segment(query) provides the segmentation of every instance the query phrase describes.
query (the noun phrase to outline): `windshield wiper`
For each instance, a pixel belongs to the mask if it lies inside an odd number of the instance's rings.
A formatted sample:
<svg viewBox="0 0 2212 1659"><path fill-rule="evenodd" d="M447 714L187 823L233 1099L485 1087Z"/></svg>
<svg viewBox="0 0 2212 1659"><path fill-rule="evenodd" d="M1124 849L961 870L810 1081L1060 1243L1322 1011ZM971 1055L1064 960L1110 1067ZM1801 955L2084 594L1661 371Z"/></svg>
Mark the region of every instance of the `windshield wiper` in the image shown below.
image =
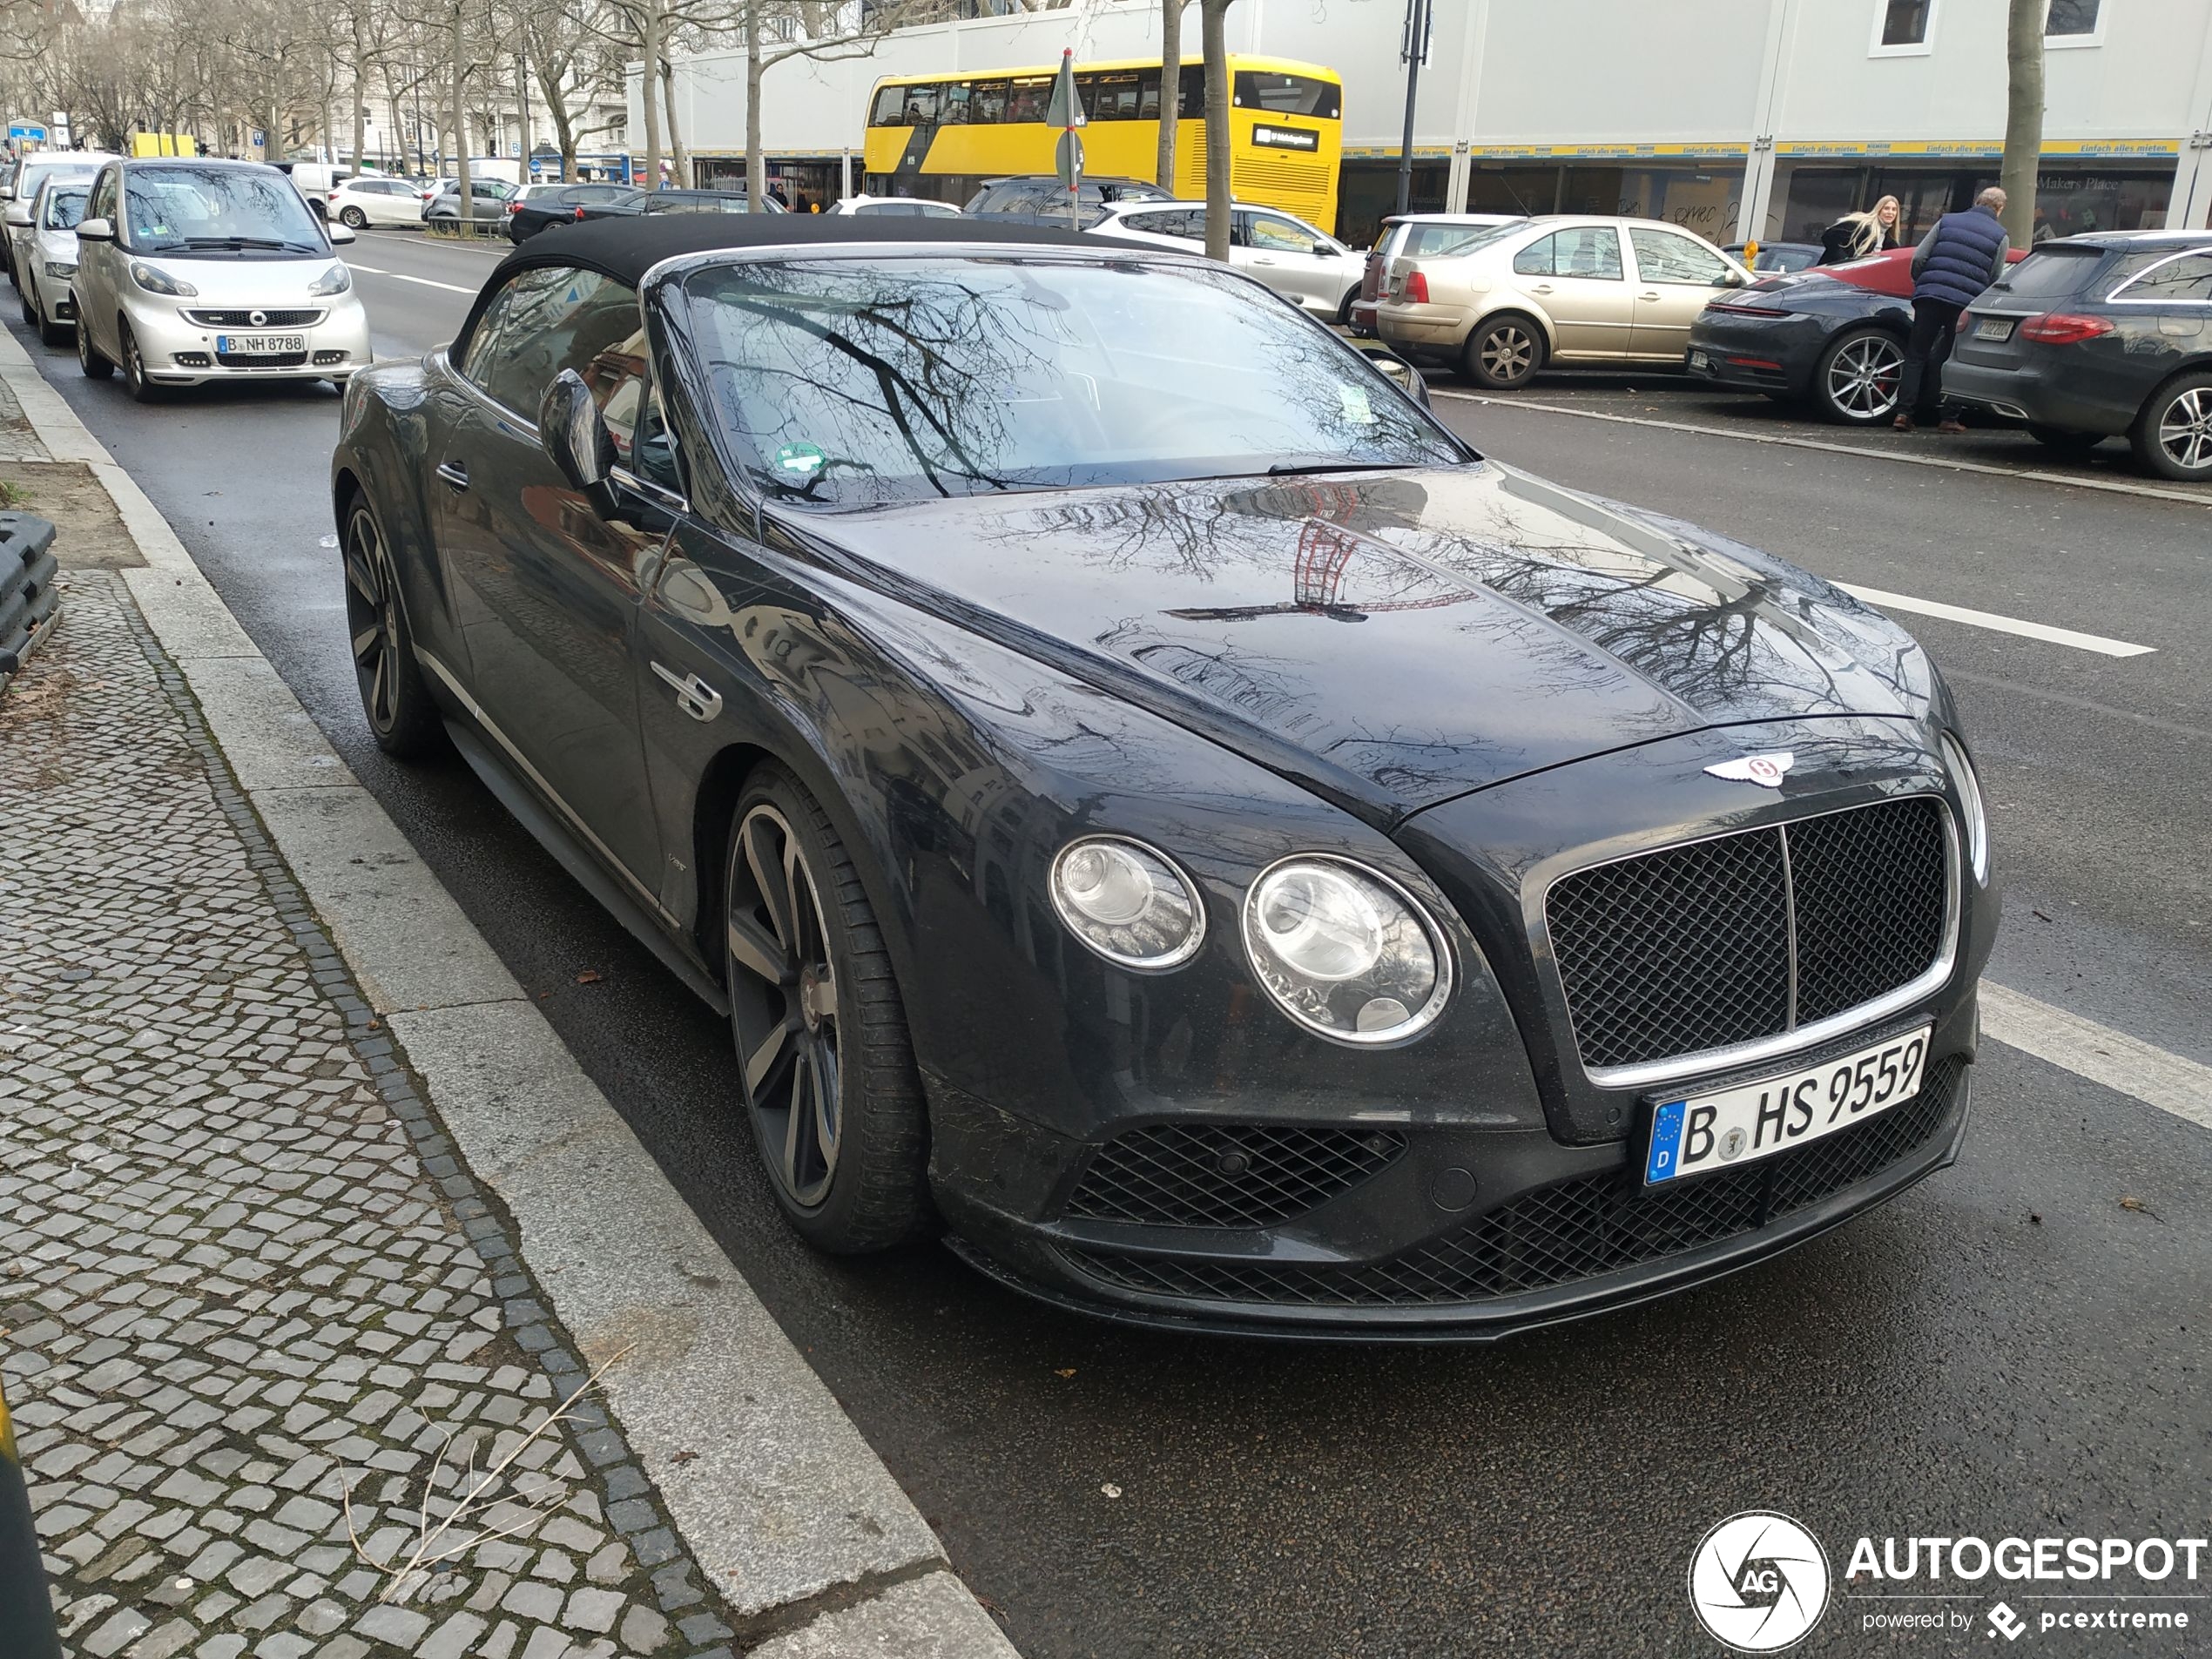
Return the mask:
<svg viewBox="0 0 2212 1659"><path fill-rule="evenodd" d="M283 251L297 250L313 252L320 251L312 246L281 239L231 236L185 238L181 243L171 245L189 248L266 249Z"/></svg>
<svg viewBox="0 0 2212 1659"><path fill-rule="evenodd" d="M1266 469L1267 475L1285 475L1343 472L1390 470L1420 464L1408 462L1279 462L1270 465Z"/></svg>

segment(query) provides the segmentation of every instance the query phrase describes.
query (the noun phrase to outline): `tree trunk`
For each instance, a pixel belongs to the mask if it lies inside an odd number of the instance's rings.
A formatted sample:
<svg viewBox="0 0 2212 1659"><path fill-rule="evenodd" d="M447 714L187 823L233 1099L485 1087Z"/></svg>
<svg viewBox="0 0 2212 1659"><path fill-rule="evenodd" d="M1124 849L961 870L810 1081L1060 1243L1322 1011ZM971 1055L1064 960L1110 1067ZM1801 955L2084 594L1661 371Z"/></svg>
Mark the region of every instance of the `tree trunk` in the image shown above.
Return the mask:
<svg viewBox="0 0 2212 1659"><path fill-rule="evenodd" d="M641 8L641 44L644 61L640 78L640 97L646 138L646 179L643 188L656 192L660 186L662 141L658 105L659 92L658 69L661 57L659 0L644 0Z"/></svg>
<svg viewBox="0 0 2212 1659"><path fill-rule="evenodd" d="M354 18L354 50L351 63L352 89L352 139L353 169L357 175L362 171L367 138L367 105L365 84L366 64L360 34L360 20L357 13Z"/></svg>
<svg viewBox="0 0 2212 1659"><path fill-rule="evenodd" d="M762 149L761 92L765 71L761 40L759 0L745 0L744 17L746 55L745 175L749 211L762 211L760 206L766 199L765 163Z"/></svg>
<svg viewBox="0 0 2212 1659"><path fill-rule="evenodd" d="M463 225L473 224L475 213L466 131L465 91L465 63L466 49L462 4L455 0L451 15L448 37L451 75L450 111L455 141L459 213Z"/></svg>
<svg viewBox="0 0 2212 1659"><path fill-rule="evenodd" d="M2031 246L2045 105L2043 32L2047 0L2009 0L2007 52L2008 82L2007 119L2000 181L2009 199L2001 219L2015 248Z"/></svg>
<svg viewBox="0 0 2212 1659"><path fill-rule="evenodd" d="M1229 260L1232 194L1230 118L1231 89L1225 41L1225 12L1233 0L1201 0L1206 147L1206 256L1225 263Z"/></svg>
<svg viewBox="0 0 2212 1659"><path fill-rule="evenodd" d="M697 182L691 174L689 158L683 139L677 113L672 63L664 57L660 64L663 105L665 115L676 186L681 188L695 188Z"/></svg>
<svg viewBox="0 0 2212 1659"><path fill-rule="evenodd" d="M531 163L533 147L529 113L529 78L526 47L518 44L516 63L516 92L518 113L519 164L518 179L521 185L527 185L532 179Z"/></svg>
<svg viewBox="0 0 2212 1659"><path fill-rule="evenodd" d="M1186 0L1162 0L1162 76L1159 110L1159 130L1156 177L1160 187L1172 194L1176 192L1175 174L1177 145L1179 129L1179 96L1182 48L1182 14Z"/></svg>

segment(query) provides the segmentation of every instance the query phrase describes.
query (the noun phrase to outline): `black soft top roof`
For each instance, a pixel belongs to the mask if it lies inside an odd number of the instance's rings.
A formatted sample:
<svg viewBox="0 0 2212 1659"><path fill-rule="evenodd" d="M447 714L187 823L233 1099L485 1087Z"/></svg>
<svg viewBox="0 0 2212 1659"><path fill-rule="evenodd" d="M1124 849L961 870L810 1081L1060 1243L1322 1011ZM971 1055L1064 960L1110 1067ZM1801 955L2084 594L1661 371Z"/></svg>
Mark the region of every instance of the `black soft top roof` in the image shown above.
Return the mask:
<svg viewBox="0 0 2212 1659"><path fill-rule="evenodd" d="M981 243L1078 247L1096 253L1129 250L1063 229L974 219L932 217L774 214L675 213L610 218L548 228L518 247L494 270L486 291L518 270L551 266L571 266L597 271L635 287L652 266L671 257L717 250L788 246L833 251L840 244L902 242L950 244Z"/></svg>

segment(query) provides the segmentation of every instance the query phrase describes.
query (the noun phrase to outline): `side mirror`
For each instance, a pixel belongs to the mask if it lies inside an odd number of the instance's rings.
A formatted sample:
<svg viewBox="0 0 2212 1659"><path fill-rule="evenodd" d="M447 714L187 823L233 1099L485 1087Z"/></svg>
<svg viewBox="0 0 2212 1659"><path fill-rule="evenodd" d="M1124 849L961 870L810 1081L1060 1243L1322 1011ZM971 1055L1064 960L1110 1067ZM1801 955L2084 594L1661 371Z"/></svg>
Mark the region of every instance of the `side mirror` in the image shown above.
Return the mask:
<svg viewBox="0 0 2212 1659"><path fill-rule="evenodd" d="M1317 239L1312 244L1311 251L1315 257L1328 258L1336 256L1341 250L1329 241Z"/></svg>
<svg viewBox="0 0 2212 1659"><path fill-rule="evenodd" d="M104 217L91 217L80 220L75 231L80 242L111 242L115 240L115 229L111 220Z"/></svg>
<svg viewBox="0 0 2212 1659"><path fill-rule="evenodd" d="M1743 272L1727 268L1716 280L1716 286L1725 288L1738 288L1747 286L1749 280Z"/></svg>
<svg viewBox="0 0 2212 1659"><path fill-rule="evenodd" d="M357 239L355 233L349 227L340 222L334 221L326 226L328 240L334 246L353 243Z"/></svg>
<svg viewBox="0 0 2212 1659"><path fill-rule="evenodd" d="M1360 353L1413 402L1425 408L1432 407L1426 381L1412 363L1382 347L1359 347Z"/></svg>
<svg viewBox="0 0 2212 1659"><path fill-rule="evenodd" d="M616 457L612 436L587 385L574 369L563 369L548 388L541 401L538 421L541 442L566 483L589 498L595 509L605 516L615 503L610 479Z"/></svg>
<svg viewBox="0 0 2212 1659"><path fill-rule="evenodd" d="M19 203L10 203L5 212L4 219L7 226L17 228L28 227L31 222L30 212L28 206Z"/></svg>

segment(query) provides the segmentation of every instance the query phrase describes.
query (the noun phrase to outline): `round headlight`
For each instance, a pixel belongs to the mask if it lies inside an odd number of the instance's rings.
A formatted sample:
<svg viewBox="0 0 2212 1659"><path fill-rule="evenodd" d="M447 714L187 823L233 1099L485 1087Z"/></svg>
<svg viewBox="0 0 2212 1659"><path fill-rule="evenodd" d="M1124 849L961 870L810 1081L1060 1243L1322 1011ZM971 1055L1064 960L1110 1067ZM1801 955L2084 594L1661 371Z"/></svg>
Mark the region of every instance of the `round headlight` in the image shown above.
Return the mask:
<svg viewBox="0 0 2212 1659"><path fill-rule="evenodd" d="M1963 830L1970 867L1977 883L1986 883L1990 870L1988 828L1983 799L1975 772L1961 745L1947 732L1940 736L1940 749L1958 790L1965 818Z"/></svg>
<svg viewBox="0 0 2212 1659"><path fill-rule="evenodd" d="M1054 904L1064 924L1088 947L1107 960L1131 968L1157 970L1177 966L1197 953L1204 934L1204 908L1195 885L1163 855L1142 844L1117 838L1089 837L1069 844L1055 859L1049 880Z"/></svg>
<svg viewBox="0 0 2212 1659"><path fill-rule="evenodd" d="M1409 895L1386 877L1349 862L1312 854L1285 860L1264 873L1247 894L1243 920L1247 954L1262 984L1293 1021L1331 1038L1356 1044L1401 1041L1430 1025L1440 1013L1450 993L1450 957L1440 930Z"/></svg>

